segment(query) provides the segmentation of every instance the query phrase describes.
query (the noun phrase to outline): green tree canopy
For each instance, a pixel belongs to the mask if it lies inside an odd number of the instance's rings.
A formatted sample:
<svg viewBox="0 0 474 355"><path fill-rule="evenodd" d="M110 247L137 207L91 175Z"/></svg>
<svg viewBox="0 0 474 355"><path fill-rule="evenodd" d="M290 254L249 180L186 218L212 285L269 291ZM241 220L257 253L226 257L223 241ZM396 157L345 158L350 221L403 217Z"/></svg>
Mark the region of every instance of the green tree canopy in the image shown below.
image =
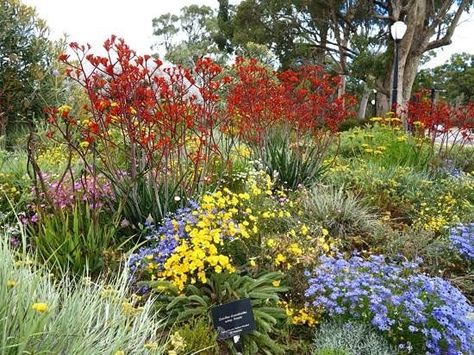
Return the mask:
<svg viewBox="0 0 474 355"><path fill-rule="evenodd" d="M474 101L474 55L466 53L459 53L451 56L450 60L444 64L430 69L423 69L418 74L414 86L415 91L423 89L435 89L441 95L450 102L465 102Z"/></svg>
<svg viewBox="0 0 474 355"><path fill-rule="evenodd" d="M158 38L155 47L158 50L162 45L166 51L165 59L177 65L193 66L198 58L205 56L210 56L217 61L224 61L227 54L219 49L218 43L222 43L223 38L218 29L218 21L216 11L207 6L191 5L182 8L179 16L168 13L157 18L153 19L153 34Z"/></svg>
<svg viewBox="0 0 474 355"><path fill-rule="evenodd" d="M48 39L48 29L45 22L37 17L35 10L17 0L0 0L0 135L10 134L43 114L43 108L54 100L54 89L56 78L55 73L56 59L59 48Z"/></svg>

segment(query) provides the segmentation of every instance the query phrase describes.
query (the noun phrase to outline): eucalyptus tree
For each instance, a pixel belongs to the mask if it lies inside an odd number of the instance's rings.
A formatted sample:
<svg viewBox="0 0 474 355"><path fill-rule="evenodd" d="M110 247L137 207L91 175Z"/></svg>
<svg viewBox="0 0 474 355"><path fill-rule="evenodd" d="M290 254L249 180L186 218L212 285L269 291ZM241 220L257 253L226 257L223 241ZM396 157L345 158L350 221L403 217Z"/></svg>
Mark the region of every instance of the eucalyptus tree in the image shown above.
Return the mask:
<svg viewBox="0 0 474 355"><path fill-rule="evenodd" d="M267 45L278 57L283 67L291 66L310 61L325 65L339 74L348 75L365 83L367 87L377 89L378 95L379 112L388 111L394 59L394 45L389 33L391 24L397 21L404 21L408 27L407 33L400 44L399 78L399 102L403 104L410 98L413 84L420 62L427 52L450 44L453 34L462 14L472 9L472 0L327 0L244 0L233 9L228 6L227 0L220 0L221 10L228 8L226 26L224 33L235 47L250 42Z"/></svg>
<svg viewBox="0 0 474 355"><path fill-rule="evenodd" d="M218 23L216 11L208 6L191 5L182 8L179 15L169 14L171 13L164 14L157 18L153 19L153 33L157 39L154 49L160 49L160 46L165 49L165 59L177 65L182 65L190 67L194 65L199 58L205 56L210 56L218 62L224 61L226 57L226 53L218 48L217 44L221 35L218 29Z"/></svg>

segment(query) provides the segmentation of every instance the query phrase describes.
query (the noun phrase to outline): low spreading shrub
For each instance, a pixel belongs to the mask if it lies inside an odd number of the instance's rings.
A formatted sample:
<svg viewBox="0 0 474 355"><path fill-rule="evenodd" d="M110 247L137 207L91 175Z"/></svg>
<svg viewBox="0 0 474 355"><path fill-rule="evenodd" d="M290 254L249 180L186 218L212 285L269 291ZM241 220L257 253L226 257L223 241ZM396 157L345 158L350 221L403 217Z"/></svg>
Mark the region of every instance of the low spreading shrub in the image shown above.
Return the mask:
<svg viewBox="0 0 474 355"><path fill-rule="evenodd" d="M421 138L417 138L409 135L402 131L400 126L401 122L399 118L391 117L375 117L371 119L372 126L362 128L355 128L341 134L341 143L338 147L337 153L344 157L359 157L364 159L364 161L369 162L385 167L392 167L399 166L410 167L419 171L427 170L432 160L432 154L429 148L429 142Z"/></svg>
<svg viewBox="0 0 474 355"><path fill-rule="evenodd" d="M312 353L314 355L394 355L398 353L388 342L385 338L378 333L374 328L367 324L355 321L329 321L323 323L319 329L315 332L314 339L314 347Z"/></svg>
<svg viewBox="0 0 474 355"><path fill-rule="evenodd" d="M441 233L445 226L453 225L458 223L472 220L474 212L474 179L468 175L458 177L434 175L426 172L416 171L408 167L393 166L385 168L374 163L361 160L339 160L327 173L324 178L326 182L336 186L344 186L365 198L367 202L378 208L382 213L387 214L392 223L411 225L417 228Z"/></svg>
<svg viewBox="0 0 474 355"><path fill-rule="evenodd" d="M208 319L208 324L213 325L210 316L210 310L214 306L245 298L249 298L251 302L256 325L256 330L243 338L245 354L254 354L260 351L271 354L284 354L285 347L275 341L281 329L287 318L285 312L279 305L280 297L287 289L279 284L283 276L281 273L263 273L255 278L248 275L241 275L237 273L211 273L206 283L200 286L189 284L182 290L178 289L171 283L163 281L147 282L146 285L157 291L157 299L155 305L166 316L172 321L180 322L187 321L195 317ZM230 339L226 344L229 349L233 349L233 343Z"/></svg>
<svg viewBox="0 0 474 355"><path fill-rule="evenodd" d="M217 334L214 329L209 323L207 317L205 318L194 318L184 325L178 326L172 335L169 344L173 346L174 350L176 351L177 340L181 340L181 351L187 354L196 353L204 355L213 355L218 351Z"/></svg>

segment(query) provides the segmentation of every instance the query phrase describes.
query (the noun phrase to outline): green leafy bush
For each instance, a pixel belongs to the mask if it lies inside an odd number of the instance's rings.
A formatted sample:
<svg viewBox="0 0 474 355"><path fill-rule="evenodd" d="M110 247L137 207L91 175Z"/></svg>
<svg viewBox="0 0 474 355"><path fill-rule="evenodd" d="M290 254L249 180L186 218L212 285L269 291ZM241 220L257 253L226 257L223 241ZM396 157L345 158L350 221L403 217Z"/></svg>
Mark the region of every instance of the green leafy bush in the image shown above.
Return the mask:
<svg viewBox="0 0 474 355"><path fill-rule="evenodd" d="M385 122L385 120L392 120L392 118L373 118L373 120L380 119L383 123L375 122L373 126L368 126L363 129L359 128L355 128L341 134L341 143L339 147L339 153L345 157L360 157L375 164L386 167L403 166L408 166L418 170L426 170L431 162L433 154L429 148L429 143L420 138L412 137L401 131L399 127L391 125L390 122Z"/></svg>
<svg viewBox="0 0 474 355"><path fill-rule="evenodd" d="M10 152L0 150L0 210L5 213L14 209L22 209L28 200L31 188L30 187L31 182L27 174L26 166L27 164L27 158L25 153L20 151Z"/></svg>
<svg viewBox="0 0 474 355"><path fill-rule="evenodd" d="M460 169L466 173L470 173L474 174L474 147L470 146L466 146L462 147L455 147L448 153L447 158L451 163L454 168Z"/></svg>
<svg viewBox="0 0 474 355"><path fill-rule="evenodd" d="M178 328L174 334L179 334L182 340L183 346L183 352L187 354L196 353L204 355L209 355L217 353L218 344L216 339L217 335L214 329L209 324L208 320L205 318L198 318L192 320L189 322Z"/></svg>
<svg viewBox="0 0 474 355"><path fill-rule="evenodd" d="M469 175L458 177L437 175L400 166L384 167L372 162L368 162L361 160L339 160L325 176L325 181L336 186L342 186L365 198L368 202L387 215L392 223L408 225L412 225L418 228L437 232L441 232L445 226L465 221L470 221L474 216L474 178Z"/></svg>
<svg viewBox="0 0 474 355"><path fill-rule="evenodd" d="M314 348L313 355L394 355L398 352L390 346L387 340L380 335L369 325L352 321L341 322L335 321L323 323L320 328L316 331L314 339Z"/></svg>

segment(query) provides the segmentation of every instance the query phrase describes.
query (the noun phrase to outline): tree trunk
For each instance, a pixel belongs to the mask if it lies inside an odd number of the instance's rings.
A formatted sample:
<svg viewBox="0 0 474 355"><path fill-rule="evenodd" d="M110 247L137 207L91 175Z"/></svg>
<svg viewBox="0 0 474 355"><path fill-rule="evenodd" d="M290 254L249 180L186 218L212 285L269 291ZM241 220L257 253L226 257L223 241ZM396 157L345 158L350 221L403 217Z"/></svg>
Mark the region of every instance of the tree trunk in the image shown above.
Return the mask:
<svg viewBox="0 0 474 355"><path fill-rule="evenodd" d="M403 87L404 89L402 93L400 101L404 107L411 98L413 85L418 71L418 67L421 57L417 55L413 55L407 59L404 69L403 78Z"/></svg>
<svg viewBox="0 0 474 355"><path fill-rule="evenodd" d="M399 46L398 84L397 99L400 109L396 112L401 114L412 94L412 89L422 55L427 51L450 44L452 36L462 14L469 7L469 0L461 0L454 12L449 12L453 8L455 1L451 0L435 3L428 0L390 0L391 10L390 17L392 21L403 20L407 25L407 31ZM391 68L391 72L385 72L376 80L377 88L380 93L377 98L377 115L383 114L390 108L388 103L390 96L393 79L393 57L392 64L387 67L387 71ZM443 27L445 32L436 34ZM431 40L436 35L436 39Z"/></svg>
<svg viewBox="0 0 474 355"><path fill-rule="evenodd" d="M358 111L357 118L361 120L365 119L366 115L367 107L371 91L366 85L364 88L364 91L360 101L359 109Z"/></svg>
<svg viewBox="0 0 474 355"><path fill-rule="evenodd" d="M376 110L377 116L383 116L388 112L390 111L390 103L389 96L379 91L376 95Z"/></svg>

